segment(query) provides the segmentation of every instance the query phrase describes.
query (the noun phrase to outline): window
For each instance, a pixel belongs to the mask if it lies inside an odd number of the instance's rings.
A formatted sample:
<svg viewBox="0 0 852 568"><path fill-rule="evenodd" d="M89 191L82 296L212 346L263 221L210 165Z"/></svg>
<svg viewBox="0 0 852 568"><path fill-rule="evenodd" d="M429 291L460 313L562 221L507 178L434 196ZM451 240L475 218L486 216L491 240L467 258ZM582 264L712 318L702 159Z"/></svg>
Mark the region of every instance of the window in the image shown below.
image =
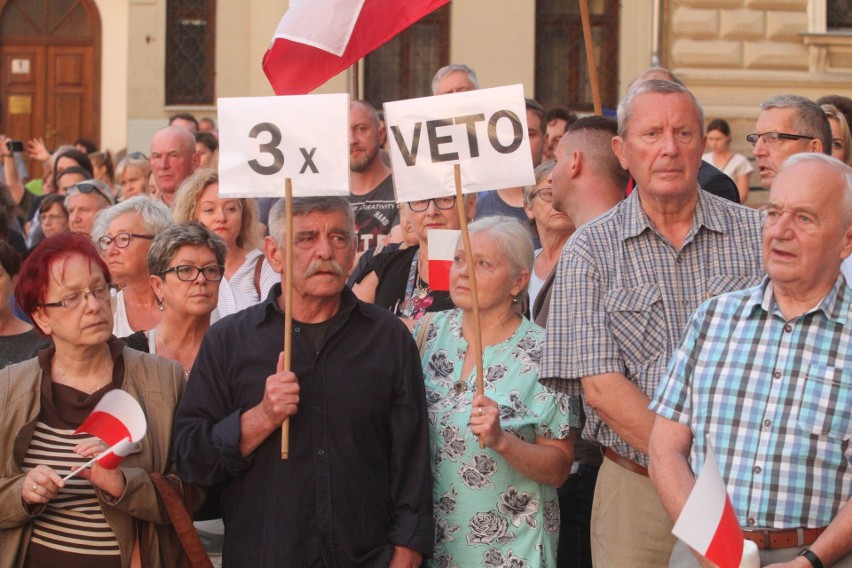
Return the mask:
<svg viewBox="0 0 852 568"><path fill-rule="evenodd" d="M166 60L166 105L188 105L213 104L215 97L214 81L215 73L215 0L168 0L167 9Z"/></svg>
<svg viewBox="0 0 852 568"><path fill-rule="evenodd" d="M431 95L431 79L437 70L448 63L449 27L449 5L446 5L423 18L380 48L365 57L364 64L364 99L380 110L384 102Z"/></svg>
<svg viewBox="0 0 852 568"><path fill-rule="evenodd" d="M578 2L567 2L563 0L536 0L535 91L536 99L547 108L556 105L565 105L572 110L593 111L593 105L582 26ZM614 108L618 99L618 0L591 0L589 4L590 20L602 102L604 108Z"/></svg>
<svg viewBox="0 0 852 568"><path fill-rule="evenodd" d="M852 29L852 3L848 0L826 0L826 21L828 30L848 30Z"/></svg>

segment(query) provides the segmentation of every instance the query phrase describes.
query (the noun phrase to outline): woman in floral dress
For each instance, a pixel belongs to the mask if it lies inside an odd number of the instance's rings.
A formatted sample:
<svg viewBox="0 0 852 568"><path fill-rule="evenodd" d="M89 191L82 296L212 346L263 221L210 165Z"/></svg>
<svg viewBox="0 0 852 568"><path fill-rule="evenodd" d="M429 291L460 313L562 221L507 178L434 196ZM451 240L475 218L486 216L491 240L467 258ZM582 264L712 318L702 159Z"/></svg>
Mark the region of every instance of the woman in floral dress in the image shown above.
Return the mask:
<svg viewBox="0 0 852 568"><path fill-rule="evenodd" d="M571 398L547 390L537 382L544 330L518 314L516 308L526 289L533 261L533 247L528 231L520 222L506 217L487 217L470 225L470 236L476 273L484 356L484 396L475 396L476 371L473 344L472 301L467 265L461 241L457 247L450 277L450 292L457 309L437 313L428 323L420 322L414 333L426 343L422 352L431 435L437 548L431 565L441 567L546 567L555 565L559 524L559 511L556 488L568 478L573 457L571 427L579 426ZM424 335L419 330L423 324L429 325Z"/></svg>

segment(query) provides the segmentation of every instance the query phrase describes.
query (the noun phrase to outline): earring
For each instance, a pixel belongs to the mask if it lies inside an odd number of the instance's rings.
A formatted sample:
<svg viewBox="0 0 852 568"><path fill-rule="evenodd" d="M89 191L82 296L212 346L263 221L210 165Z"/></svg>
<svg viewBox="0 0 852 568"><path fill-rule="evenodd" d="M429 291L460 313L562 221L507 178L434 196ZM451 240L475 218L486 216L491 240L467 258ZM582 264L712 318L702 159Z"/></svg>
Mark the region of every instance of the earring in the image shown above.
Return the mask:
<svg viewBox="0 0 852 568"><path fill-rule="evenodd" d="M157 298L157 302L159 310L159 311L163 312L164 310L164 308L162 300L159 298Z"/></svg>

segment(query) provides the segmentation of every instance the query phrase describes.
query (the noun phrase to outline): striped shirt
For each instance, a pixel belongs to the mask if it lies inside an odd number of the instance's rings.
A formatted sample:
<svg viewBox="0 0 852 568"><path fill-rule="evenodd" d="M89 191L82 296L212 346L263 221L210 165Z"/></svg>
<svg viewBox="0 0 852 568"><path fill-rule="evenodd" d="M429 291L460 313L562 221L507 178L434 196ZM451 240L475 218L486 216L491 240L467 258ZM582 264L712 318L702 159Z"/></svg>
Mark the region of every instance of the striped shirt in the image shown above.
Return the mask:
<svg viewBox="0 0 852 568"><path fill-rule="evenodd" d="M87 480L78 475L69 479L57 497L48 502L43 512L33 518L33 530L30 547L40 546L56 551L60 559L63 553L94 556L120 556L119 545L115 534L105 518L93 485ZM74 435L74 429L54 428L39 420L22 464L22 470L27 472L42 464L52 468L63 477L89 460L72 451L76 445L93 437L85 433Z"/></svg>
<svg viewBox="0 0 852 568"><path fill-rule="evenodd" d="M642 210L637 191L606 213L578 229L565 246L558 263L550 309L541 372L545 386L571 394L582 394L580 378L609 373L621 373L650 398L653 394L691 314L706 298L759 283L763 273L761 255L761 213L699 190L693 223L679 251L657 231ZM643 465L647 465L647 456L629 445L606 424L584 400L587 419L583 436Z"/></svg>
<svg viewBox="0 0 852 568"><path fill-rule="evenodd" d="M275 272L266 260L263 253L256 248L247 252L246 260L243 264L230 278L223 278L220 283L218 297L218 313L221 318L256 304L265 299L273 285L281 281L280 275ZM255 285L255 272L258 261L262 263L259 281L260 296Z"/></svg>
<svg viewBox="0 0 852 568"><path fill-rule="evenodd" d="M771 283L766 279L760 286L720 296L703 304L691 320L682 341L670 363L650 408L660 415L690 427L695 435L690 461L694 472L701 472L706 446L705 434L712 441L723 478L742 526L773 528L825 527L852 495L852 320L852 291L841 276L819 305L802 315L786 321L773 299Z"/></svg>

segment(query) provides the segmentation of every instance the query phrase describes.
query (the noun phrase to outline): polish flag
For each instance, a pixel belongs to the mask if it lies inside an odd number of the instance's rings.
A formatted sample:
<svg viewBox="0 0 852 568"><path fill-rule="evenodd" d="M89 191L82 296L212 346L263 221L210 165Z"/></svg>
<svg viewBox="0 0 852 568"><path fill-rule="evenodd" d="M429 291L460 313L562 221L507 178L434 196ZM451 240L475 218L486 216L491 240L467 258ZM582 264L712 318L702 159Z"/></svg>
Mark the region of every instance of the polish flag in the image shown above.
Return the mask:
<svg viewBox="0 0 852 568"><path fill-rule="evenodd" d="M672 534L721 568L739 568L743 559L744 539L738 520L719 470L712 446L708 441L703 470L697 480L691 493L672 530Z"/></svg>
<svg viewBox="0 0 852 568"><path fill-rule="evenodd" d="M88 433L98 438L111 447L97 457L96 461L103 467L107 469L115 469L143 438L147 430L146 418L138 402L129 394L122 390L116 389L107 392L98 403L92 412L74 433Z"/></svg>
<svg viewBox="0 0 852 568"><path fill-rule="evenodd" d="M292 95L307 94L385 43L415 22L448 2L450 0L290 0L289 8L279 23L269 48L263 58L263 69L277 95Z"/></svg>
<svg viewBox="0 0 852 568"><path fill-rule="evenodd" d="M449 291L449 274L461 230L455 230L429 229L428 234L428 255L429 277L429 289L434 290Z"/></svg>

